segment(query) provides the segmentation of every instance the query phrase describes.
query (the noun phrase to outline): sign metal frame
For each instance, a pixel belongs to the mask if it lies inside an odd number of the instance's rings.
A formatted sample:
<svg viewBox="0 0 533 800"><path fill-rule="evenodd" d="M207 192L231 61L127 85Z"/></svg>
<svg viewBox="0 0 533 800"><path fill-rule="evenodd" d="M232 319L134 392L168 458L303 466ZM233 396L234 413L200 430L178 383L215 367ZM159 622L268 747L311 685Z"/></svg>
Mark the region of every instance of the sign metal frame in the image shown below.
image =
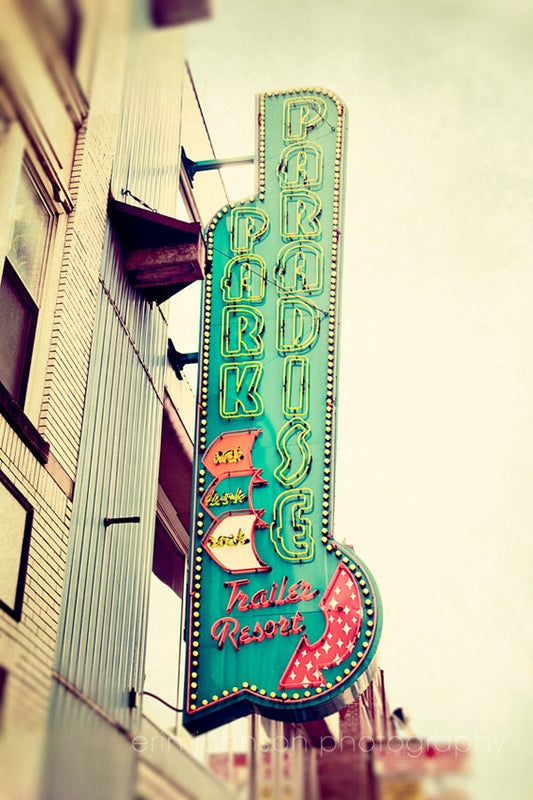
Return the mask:
<svg viewBox="0 0 533 800"><path fill-rule="evenodd" d="M365 689L374 674L382 621L380 595L372 575L351 548L333 540L334 471L340 284L345 107L332 91L313 88L262 93L258 98L257 195L222 208L206 228L207 256L212 267L205 279L199 374L186 635L187 644L184 726L193 733L200 733L254 711L278 720L305 721L323 717L342 707Z"/></svg>

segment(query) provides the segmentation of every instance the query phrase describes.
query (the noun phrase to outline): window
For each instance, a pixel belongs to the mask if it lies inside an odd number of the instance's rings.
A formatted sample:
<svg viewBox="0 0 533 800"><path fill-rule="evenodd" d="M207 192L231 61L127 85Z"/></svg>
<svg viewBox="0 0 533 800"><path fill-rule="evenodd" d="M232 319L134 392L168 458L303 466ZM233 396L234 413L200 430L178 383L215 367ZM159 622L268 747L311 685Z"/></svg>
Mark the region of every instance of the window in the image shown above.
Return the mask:
<svg viewBox="0 0 533 800"><path fill-rule="evenodd" d="M0 330L0 380L16 403L23 408L26 393L44 271L51 239L53 224L53 216L46 204L28 164L25 160L19 174L10 213L11 232L0 285L0 318L2 322Z"/></svg>
<svg viewBox="0 0 533 800"><path fill-rule="evenodd" d="M29 504L4 475L0 473L0 507L3 511L0 515L0 551L2 555L0 562L0 607L18 621L21 615L33 511Z"/></svg>
<svg viewBox="0 0 533 800"><path fill-rule="evenodd" d="M180 669L182 633L183 591L185 564L185 557L161 521L157 518L154 546L154 551L151 581L144 686L145 691L156 695L169 704L176 707L180 706ZM147 694L143 699L143 710L158 726L172 733L176 732L178 721L177 713Z"/></svg>
<svg viewBox="0 0 533 800"><path fill-rule="evenodd" d="M2 280L0 284L0 306L3 331L0 336L0 377L11 396L19 405L23 407L28 377L37 316L37 307L29 294L11 266L10 262L6 260Z"/></svg>
<svg viewBox="0 0 533 800"><path fill-rule="evenodd" d="M41 0L42 8L51 26L56 38L66 57L70 65L74 65L80 33L81 14L76 0Z"/></svg>
<svg viewBox="0 0 533 800"><path fill-rule="evenodd" d="M2 733L3 723L3 718L4 700L7 682L8 673L6 668L2 665L0 665L0 734Z"/></svg>

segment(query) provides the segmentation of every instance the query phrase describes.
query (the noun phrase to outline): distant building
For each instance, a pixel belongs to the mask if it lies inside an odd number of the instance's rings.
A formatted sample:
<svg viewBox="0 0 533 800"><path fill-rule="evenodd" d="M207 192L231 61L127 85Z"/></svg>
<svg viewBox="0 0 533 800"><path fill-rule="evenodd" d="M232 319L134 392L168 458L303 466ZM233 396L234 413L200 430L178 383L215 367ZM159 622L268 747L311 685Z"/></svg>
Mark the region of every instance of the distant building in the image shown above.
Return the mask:
<svg viewBox="0 0 533 800"><path fill-rule="evenodd" d="M385 691L383 671L379 670L367 689L352 703L339 712L339 736L323 740L318 764L321 796L322 800L339 800L348 796L354 800L375 800L372 764L372 751L375 740L379 738L387 739L395 734L395 728Z"/></svg>
<svg viewBox="0 0 533 800"><path fill-rule="evenodd" d="M322 740L318 762L321 800L341 800L348 796L354 800L467 800L462 779L468 765L468 753L460 743L440 742L432 743L413 735L401 708L391 712L385 688L384 673L380 669L370 685L354 702L339 713L339 735Z"/></svg>
<svg viewBox="0 0 533 800"><path fill-rule="evenodd" d="M279 798L285 800L320 800L317 761L320 737L330 734L327 725L321 720L306 724L288 724L254 716L245 737L233 737L224 741L224 747L209 754L208 766L221 778L229 784L236 796L258 800L275 800Z"/></svg>

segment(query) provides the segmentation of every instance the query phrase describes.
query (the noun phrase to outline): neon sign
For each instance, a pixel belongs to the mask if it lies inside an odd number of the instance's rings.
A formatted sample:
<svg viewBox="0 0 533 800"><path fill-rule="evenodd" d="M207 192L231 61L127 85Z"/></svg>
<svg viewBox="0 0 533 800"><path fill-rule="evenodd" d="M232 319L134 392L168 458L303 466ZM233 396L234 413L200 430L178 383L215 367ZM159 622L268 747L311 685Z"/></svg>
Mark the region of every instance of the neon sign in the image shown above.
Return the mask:
<svg viewBox="0 0 533 800"><path fill-rule="evenodd" d="M376 667L376 652L381 630L381 609L378 591L369 571L351 549L333 540L334 460L344 132L345 108L333 93L319 88L265 93L258 97L258 190L255 197L222 208L207 228L207 248L212 270L205 280L196 437L187 631L187 666L184 725L196 734L258 709L266 717L298 721L320 718L342 707L367 686Z"/></svg>

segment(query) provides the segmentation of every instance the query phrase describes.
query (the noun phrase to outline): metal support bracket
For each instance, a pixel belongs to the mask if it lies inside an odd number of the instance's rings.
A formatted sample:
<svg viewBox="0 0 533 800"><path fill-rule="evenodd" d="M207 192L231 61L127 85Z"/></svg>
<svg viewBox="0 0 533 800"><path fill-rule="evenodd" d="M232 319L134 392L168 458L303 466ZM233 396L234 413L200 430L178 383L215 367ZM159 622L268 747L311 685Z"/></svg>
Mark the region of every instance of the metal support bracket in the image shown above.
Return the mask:
<svg viewBox="0 0 533 800"><path fill-rule="evenodd" d="M213 159L194 161L188 158L182 147L182 162L188 178L192 186L195 174L201 171L216 170L228 166L238 166L248 164L252 164L256 161L254 156L237 157L221 159Z"/></svg>
<svg viewBox="0 0 533 800"><path fill-rule="evenodd" d="M170 364L179 380L183 380L183 369L186 364L197 364L199 360L199 352L183 353L176 350L171 339L168 339L168 357Z"/></svg>
<svg viewBox="0 0 533 800"><path fill-rule="evenodd" d="M120 517L112 518L108 517L104 518L104 527L108 527L112 525L121 524L140 523L140 516L130 516L128 517Z"/></svg>

